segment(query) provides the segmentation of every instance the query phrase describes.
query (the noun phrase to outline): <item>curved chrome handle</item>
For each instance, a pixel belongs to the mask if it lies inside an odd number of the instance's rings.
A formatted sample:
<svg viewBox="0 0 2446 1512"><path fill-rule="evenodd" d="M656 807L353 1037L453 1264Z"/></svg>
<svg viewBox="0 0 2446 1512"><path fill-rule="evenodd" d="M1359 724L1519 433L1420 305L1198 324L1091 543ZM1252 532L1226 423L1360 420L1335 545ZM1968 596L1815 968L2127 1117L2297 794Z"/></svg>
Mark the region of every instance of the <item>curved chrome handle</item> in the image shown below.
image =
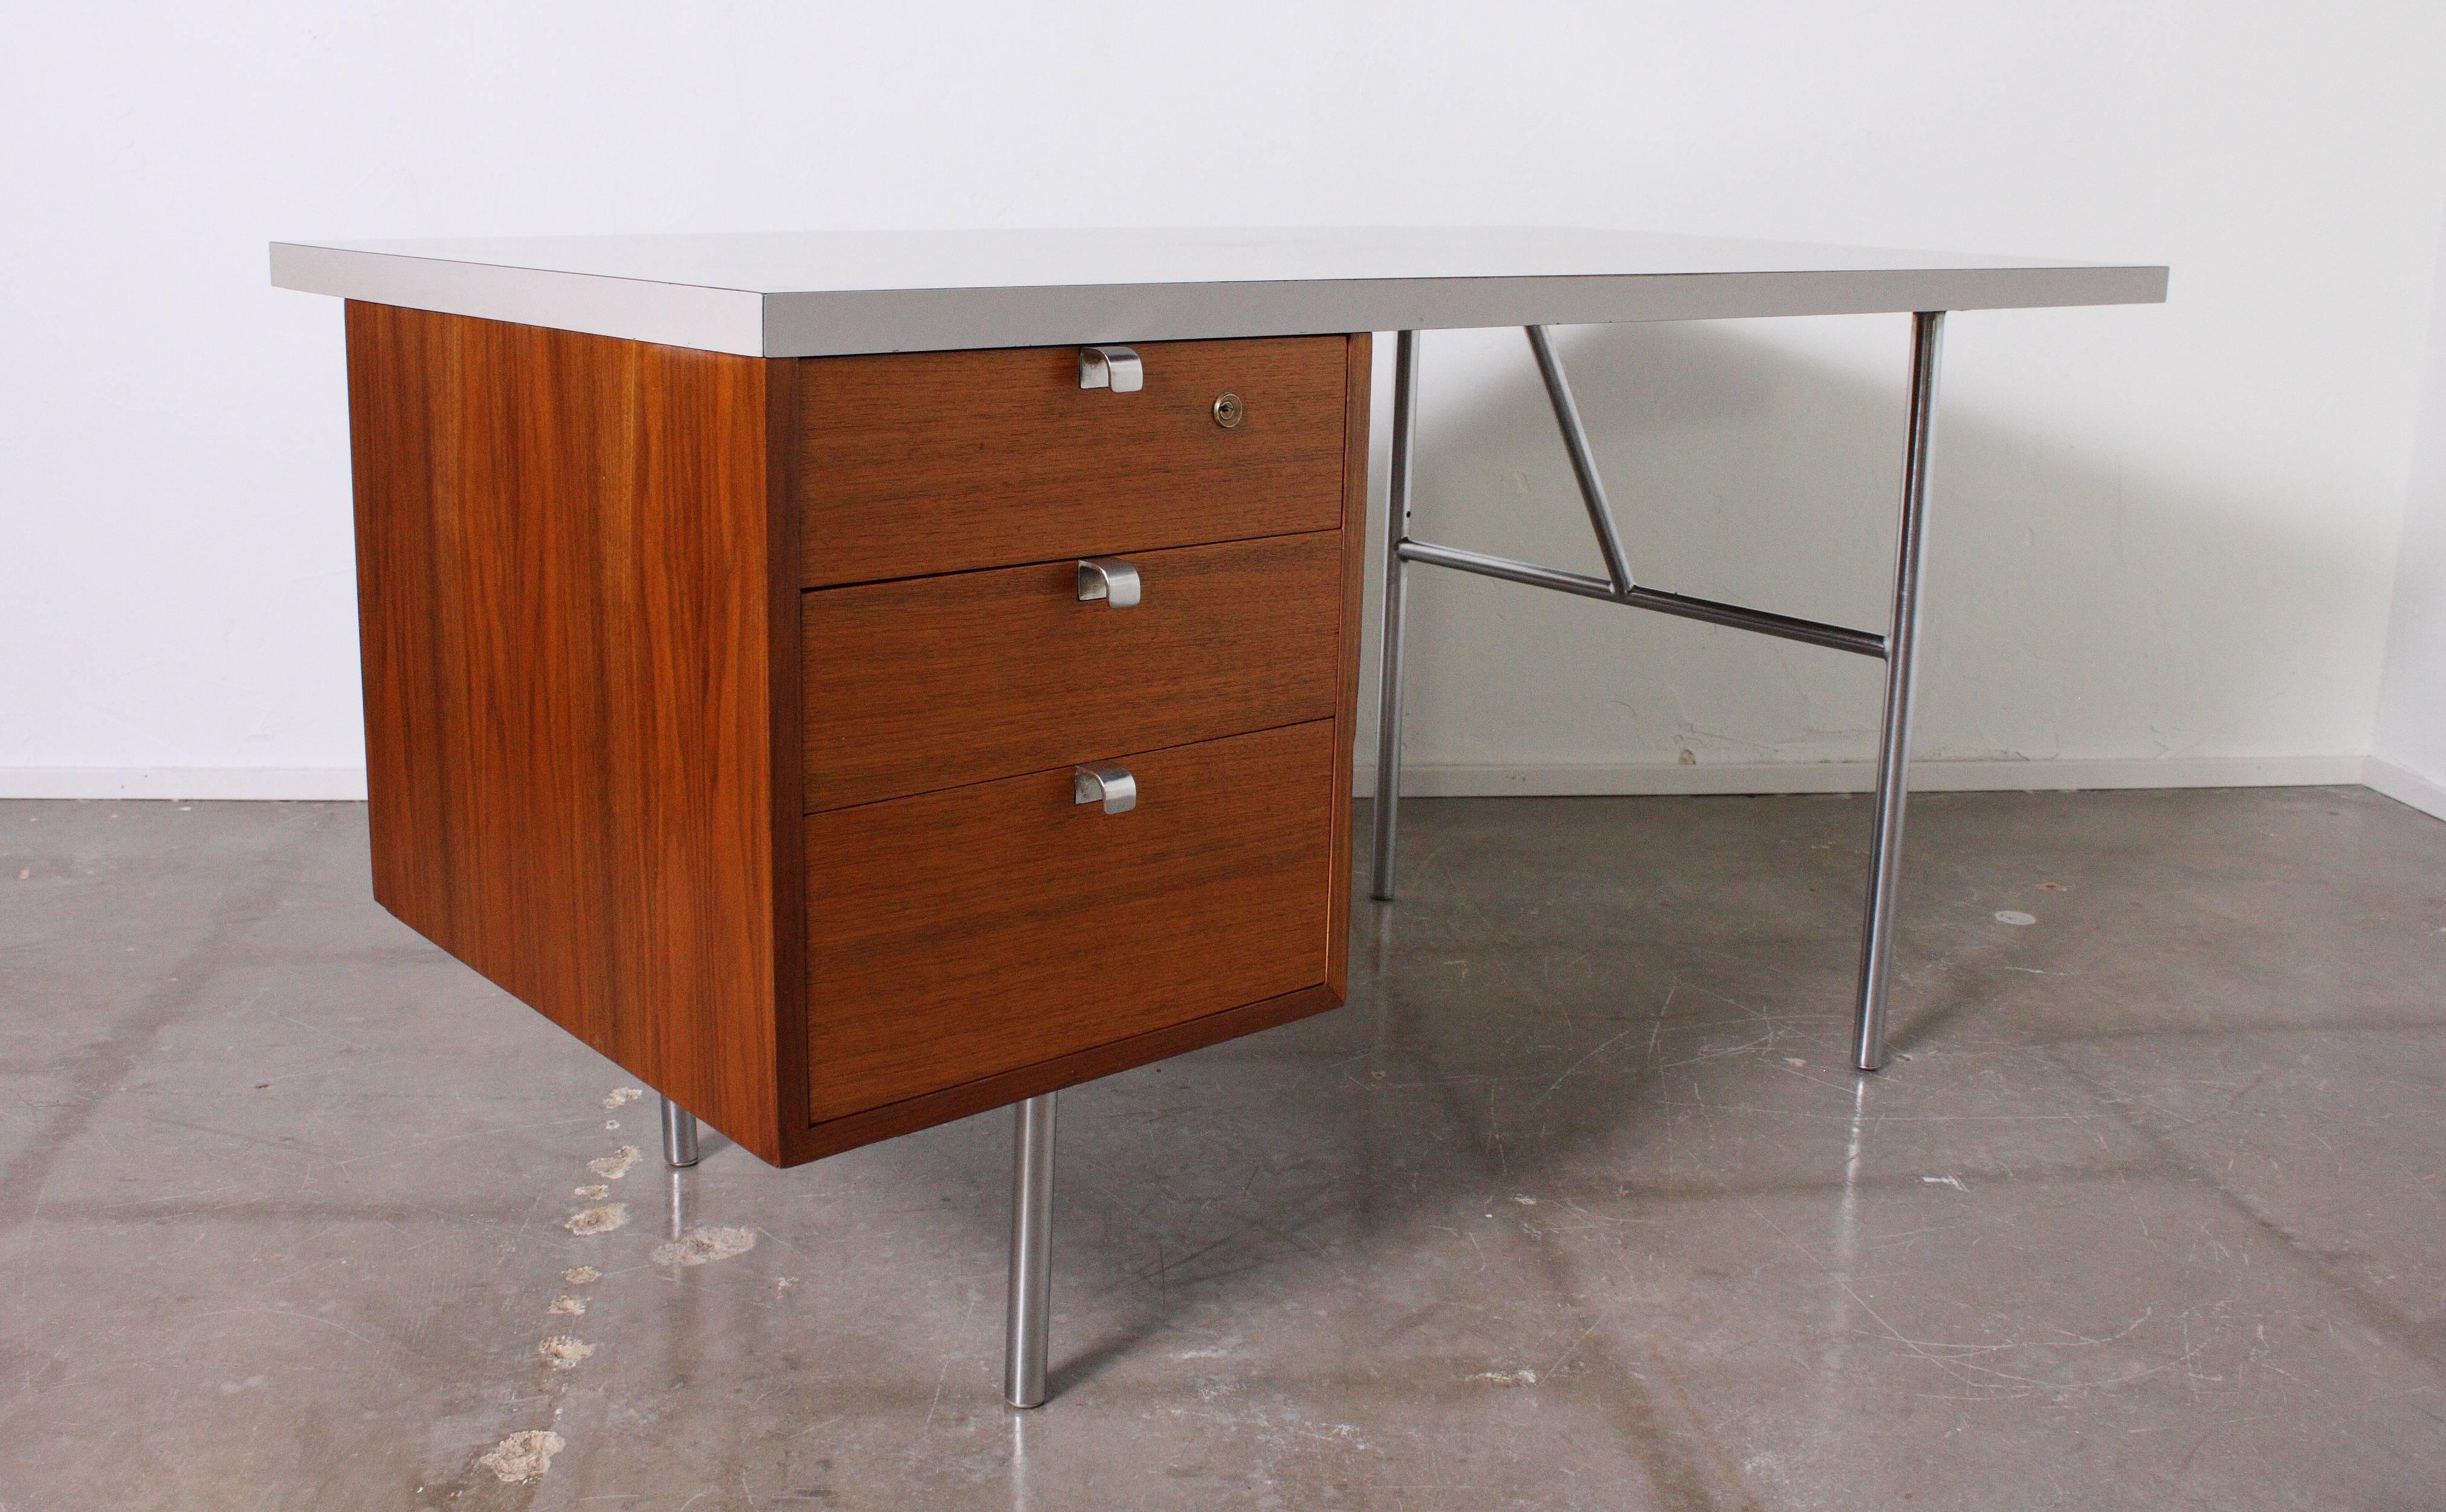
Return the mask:
<svg viewBox="0 0 2446 1512"><path fill-rule="evenodd" d="M1141 580L1138 569L1124 561L1115 558L1080 559L1077 568L1077 598L1082 603L1106 601L1116 609L1136 607L1141 601Z"/></svg>
<svg viewBox="0 0 2446 1512"><path fill-rule="evenodd" d="M1080 387L1083 389L1108 388L1116 392L1136 392L1144 387L1143 366L1138 354L1129 346L1084 346L1079 349Z"/></svg>
<svg viewBox="0 0 2446 1512"><path fill-rule="evenodd" d="M1127 812L1136 807L1138 794L1136 779L1127 768L1115 764L1098 764L1074 768L1074 806L1101 801L1107 815Z"/></svg>

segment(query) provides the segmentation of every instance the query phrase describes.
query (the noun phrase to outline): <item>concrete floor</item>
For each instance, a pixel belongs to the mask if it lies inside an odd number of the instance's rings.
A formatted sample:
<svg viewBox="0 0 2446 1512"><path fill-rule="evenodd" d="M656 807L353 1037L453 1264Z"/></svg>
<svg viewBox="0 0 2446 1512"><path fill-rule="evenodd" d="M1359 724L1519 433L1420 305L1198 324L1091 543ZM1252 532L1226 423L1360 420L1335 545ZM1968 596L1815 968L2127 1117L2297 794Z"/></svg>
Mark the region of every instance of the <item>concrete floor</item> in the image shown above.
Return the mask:
<svg viewBox="0 0 2446 1512"><path fill-rule="evenodd" d="M1422 801L1406 808L1403 903L1358 908L1351 1004L1341 1012L1063 1095L1052 1404L1025 1416L997 1400L1009 1129L1000 1113L781 1173L716 1139L675 1194L656 1160L653 1101L606 1104L630 1079L430 947L369 903L363 812L356 806L0 803L0 1508L754 1507L2437 1507L2446 1493L2446 827L2361 789L1922 797L1913 803L1892 1068L1864 1080L1842 1065L1867 807L1860 798ZM695 1267L657 1260L673 1203L754 1247ZM523 1429L564 1443L539 1480L507 1484L479 1459ZM617 1232L579 1238L562 1225L598 1184L631 1215ZM616 1179L588 1167L627 1142L649 1157ZM556 1335L593 1350L565 1371L537 1354Z"/></svg>

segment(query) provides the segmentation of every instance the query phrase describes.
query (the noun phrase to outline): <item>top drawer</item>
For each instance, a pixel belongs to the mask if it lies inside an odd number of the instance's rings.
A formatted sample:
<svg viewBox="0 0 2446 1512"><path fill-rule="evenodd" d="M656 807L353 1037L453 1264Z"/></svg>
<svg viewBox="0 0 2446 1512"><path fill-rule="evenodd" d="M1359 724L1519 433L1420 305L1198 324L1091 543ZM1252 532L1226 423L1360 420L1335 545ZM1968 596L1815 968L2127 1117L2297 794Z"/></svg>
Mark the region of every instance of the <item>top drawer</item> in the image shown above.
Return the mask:
<svg viewBox="0 0 2446 1512"><path fill-rule="evenodd" d="M799 459L794 486L809 588L1336 528L1342 508L1348 340L1346 336L1140 344L1145 386L1137 392L1080 388L1077 346L801 359L798 376ZM1215 401L1228 392L1239 399L1239 423L1218 423Z"/></svg>

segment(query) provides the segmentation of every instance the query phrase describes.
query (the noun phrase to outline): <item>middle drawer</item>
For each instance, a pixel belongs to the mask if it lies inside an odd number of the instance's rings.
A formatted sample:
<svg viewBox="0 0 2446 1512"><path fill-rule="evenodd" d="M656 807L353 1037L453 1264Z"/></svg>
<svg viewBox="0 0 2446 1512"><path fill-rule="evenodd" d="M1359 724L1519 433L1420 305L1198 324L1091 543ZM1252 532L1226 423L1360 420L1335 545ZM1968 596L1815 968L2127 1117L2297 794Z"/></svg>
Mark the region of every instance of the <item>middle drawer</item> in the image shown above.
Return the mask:
<svg viewBox="0 0 2446 1512"><path fill-rule="evenodd" d="M809 591L802 598L805 807L810 812L1093 760L1110 753L1169 746L1334 716L1340 665L1342 534L1337 531L1138 553L1122 559L1139 574L1140 603L1117 609L1109 600L1080 600L1076 561Z"/></svg>

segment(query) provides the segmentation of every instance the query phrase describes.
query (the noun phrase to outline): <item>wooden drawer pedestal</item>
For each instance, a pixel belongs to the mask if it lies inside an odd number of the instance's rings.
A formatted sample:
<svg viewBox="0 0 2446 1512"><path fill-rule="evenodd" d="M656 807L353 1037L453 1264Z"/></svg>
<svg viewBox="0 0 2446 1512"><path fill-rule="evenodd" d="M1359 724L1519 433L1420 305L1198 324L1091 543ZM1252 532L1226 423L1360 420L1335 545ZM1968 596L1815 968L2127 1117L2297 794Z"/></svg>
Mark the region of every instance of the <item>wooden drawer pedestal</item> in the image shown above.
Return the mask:
<svg viewBox="0 0 2446 1512"><path fill-rule="evenodd" d="M1145 345L1142 392L1081 389L1076 347L813 359L751 359L352 302L348 338L375 896L399 918L762 1159L788 1165L1049 1091L1340 1004L1345 980L1350 772L1369 346L1364 335ZM1079 558L1126 561L1144 587L1135 607L1078 598ZM1074 801L1074 766L1126 767L1139 794L1127 812Z"/></svg>

